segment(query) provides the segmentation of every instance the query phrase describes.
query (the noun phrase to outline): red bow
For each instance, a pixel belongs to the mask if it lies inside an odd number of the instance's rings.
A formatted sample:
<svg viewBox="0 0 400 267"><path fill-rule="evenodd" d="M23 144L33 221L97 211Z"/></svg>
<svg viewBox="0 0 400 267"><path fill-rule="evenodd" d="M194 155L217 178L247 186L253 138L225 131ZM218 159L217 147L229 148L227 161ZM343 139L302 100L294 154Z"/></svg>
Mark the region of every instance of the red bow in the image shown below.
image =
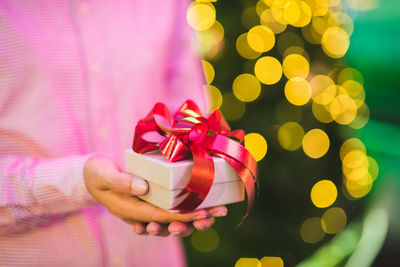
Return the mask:
<svg viewBox="0 0 400 267"><path fill-rule="evenodd" d="M229 126L217 108L208 118L203 117L197 105L192 100L188 100L177 110L172 119L166 105L162 103L157 103L146 117L139 121L135 129L135 133L132 147L135 152L140 153L145 153L150 151L159 150L164 154L166 158L172 162L187 158L193 157L193 165L191 178L186 186L178 196L186 195L183 201L172 209L184 211L189 211L193 210L201 204L206 197L213 183L214 175L214 165L210 153L215 154L223 158L236 170L244 184L246 190L248 202L248 209L243 219L247 217L254 201L254 185L257 181L257 164L254 158L244 147L244 131L239 129L231 132Z"/></svg>

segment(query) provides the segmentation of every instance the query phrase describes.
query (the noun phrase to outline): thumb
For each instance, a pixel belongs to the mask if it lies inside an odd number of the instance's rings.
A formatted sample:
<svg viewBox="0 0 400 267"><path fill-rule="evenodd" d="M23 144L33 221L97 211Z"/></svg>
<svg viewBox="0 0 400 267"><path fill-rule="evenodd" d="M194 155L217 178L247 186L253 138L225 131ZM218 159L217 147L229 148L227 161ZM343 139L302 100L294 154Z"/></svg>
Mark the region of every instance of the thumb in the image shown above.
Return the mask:
<svg viewBox="0 0 400 267"><path fill-rule="evenodd" d="M119 173L114 173L109 185L110 189L113 191L128 195L138 196L146 194L148 190L148 183L143 179L137 176L131 175L132 174L117 172Z"/></svg>

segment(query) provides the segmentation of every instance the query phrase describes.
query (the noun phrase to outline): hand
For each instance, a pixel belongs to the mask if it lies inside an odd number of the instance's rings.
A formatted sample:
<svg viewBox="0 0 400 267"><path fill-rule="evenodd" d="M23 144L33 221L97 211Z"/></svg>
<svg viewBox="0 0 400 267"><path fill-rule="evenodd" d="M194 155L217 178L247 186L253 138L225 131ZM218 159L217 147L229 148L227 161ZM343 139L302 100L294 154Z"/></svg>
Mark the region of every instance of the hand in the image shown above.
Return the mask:
<svg viewBox="0 0 400 267"><path fill-rule="evenodd" d="M114 163L110 159L103 157L95 157L87 161L84 168L84 178L85 184L89 192L114 215L120 218L126 222L133 225L134 229L137 234L149 234L153 235L166 236L171 233L178 236L186 236L192 233L194 229L201 230L207 230L214 222L214 217L221 217L227 215L227 210L225 206L220 206L208 209L202 209L186 213L172 213L168 211L157 207L133 196L145 195L148 190L148 185L146 181L139 177L121 172Z"/></svg>

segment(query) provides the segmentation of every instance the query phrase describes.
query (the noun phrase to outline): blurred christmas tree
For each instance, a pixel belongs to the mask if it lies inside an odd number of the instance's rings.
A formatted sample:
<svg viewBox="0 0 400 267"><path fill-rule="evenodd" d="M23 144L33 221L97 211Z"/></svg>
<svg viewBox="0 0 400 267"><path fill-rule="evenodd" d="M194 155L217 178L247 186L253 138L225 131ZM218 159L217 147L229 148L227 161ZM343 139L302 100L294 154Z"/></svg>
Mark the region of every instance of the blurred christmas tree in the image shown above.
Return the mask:
<svg viewBox="0 0 400 267"><path fill-rule="evenodd" d="M363 11L376 8L376 1L370 0L258 0L236 1L194 1L188 9L187 18L189 24L196 32L193 44L202 57L207 83L205 90L209 98L209 110L220 108L232 127L244 129L248 134L245 139L246 146L259 162L260 195L250 216L240 228L234 229L244 211L244 204L230 206L228 218L217 221L213 229L203 233L198 232L185 239L188 254L189 266L233 266L240 257L260 258L267 256L277 256L282 258L286 266L291 266L309 257L326 243L326 248L338 247L339 252L331 254L320 254L330 257L325 266L334 266L341 262L353 252L359 240L361 231L360 226L348 224L365 213L367 197L373 189L379 170L378 165L362 141L353 137L354 131L364 128L370 118L370 111L365 101L364 78L360 71L351 67L343 58L348 51L354 28L353 20ZM337 233L343 233L340 237L332 239ZM357 52L363 54L360 46Z"/></svg>

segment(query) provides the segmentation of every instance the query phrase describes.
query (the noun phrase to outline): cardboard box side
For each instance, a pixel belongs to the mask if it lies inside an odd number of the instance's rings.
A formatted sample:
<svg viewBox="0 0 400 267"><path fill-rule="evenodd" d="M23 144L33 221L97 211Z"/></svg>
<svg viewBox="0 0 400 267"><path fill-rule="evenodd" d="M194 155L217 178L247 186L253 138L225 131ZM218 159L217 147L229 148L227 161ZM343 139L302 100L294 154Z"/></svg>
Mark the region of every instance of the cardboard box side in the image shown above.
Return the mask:
<svg viewBox="0 0 400 267"><path fill-rule="evenodd" d="M230 182L214 184L203 203L196 209L206 208L220 205L224 205L243 201L245 198L244 194L245 192L243 184L241 181L232 181ZM177 195L180 193L181 189L175 190L170 190L159 185L149 182L149 191L146 195L138 197L157 206L164 209L170 209L180 203L184 197L177 198Z"/></svg>
<svg viewBox="0 0 400 267"><path fill-rule="evenodd" d="M131 150L126 150L126 170L131 173L140 176L149 181L157 183L169 189L181 189L185 187L191 176L193 160L184 160L176 162L170 162L162 155L158 153L138 154ZM234 169L224 159L217 157L213 157L214 165L214 184L240 180L240 178Z"/></svg>
<svg viewBox="0 0 400 267"><path fill-rule="evenodd" d="M170 188L171 186L172 175L172 171L170 167L166 164L160 164L156 161L153 160L149 157L141 157L137 155L142 155L136 153L131 150L126 150L125 157L125 166L126 172L139 176L148 181L156 183L166 188Z"/></svg>

